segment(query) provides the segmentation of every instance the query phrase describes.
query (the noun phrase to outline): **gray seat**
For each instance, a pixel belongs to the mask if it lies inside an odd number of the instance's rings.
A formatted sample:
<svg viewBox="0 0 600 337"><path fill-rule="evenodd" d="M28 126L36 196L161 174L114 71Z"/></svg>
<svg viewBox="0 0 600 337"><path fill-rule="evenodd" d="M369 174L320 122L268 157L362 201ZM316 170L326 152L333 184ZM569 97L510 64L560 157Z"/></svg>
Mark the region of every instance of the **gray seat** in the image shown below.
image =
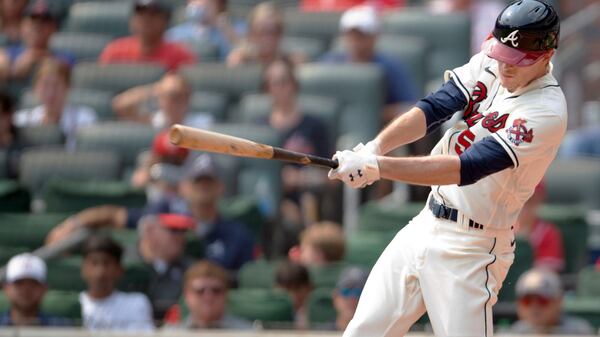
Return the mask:
<svg viewBox="0 0 600 337"><path fill-rule="evenodd" d="M220 92L197 91L192 94L190 105L190 111L200 113L209 113L214 117L216 121L223 121L226 119L226 115L228 104L228 99L227 95Z"/></svg>
<svg viewBox="0 0 600 337"><path fill-rule="evenodd" d="M185 42L185 45L198 57L201 62L219 62L220 60L219 50L217 46L211 43L210 41L206 40L207 41L193 42Z"/></svg>
<svg viewBox="0 0 600 337"><path fill-rule="evenodd" d="M341 13L335 12L305 12L295 9L297 10L289 10L285 12L285 35L302 37L315 38L325 42L323 43L328 44L338 35L339 29L339 22L341 17Z"/></svg>
<svg viewBox="0 0 600 337"><path fill-rule="evenodd" d="M260 66L253 65L231 68L224 64L218 63L201 63L201 64L185 66L182 68L181 72L188 80L195 91L215 91L223 93L236 100L242 95L247 93L260 91L262 80L262 70Z"/></svg>
<svg viewBox="0 0 600 337"><path fill-rule="evenodd" d="M88 89L74 88L69 91L68 104L89 106L94 109L99 119L102 120L114 119L114 116L111 105L112 97L111 93L100 90ZM29 109L38 105L37 101L32 90L27 90L23 95L21 99L20 106L23 109Z"/></svg>
<svg viewBox="0 0 600 337"><path fill-rule="evenodd" d="M146 149L150 148L156 132L152 127L138 123L130 122L106 122L82 129L77 133L77 144L78 150L84 151L95 150L109 150L115 152L120 158L122 163L126 168L134 165L139 154Z"/></svg>
<svg viewBox="0 0 600 337"><path fill-rule="evenodd" d="M401 11L391 12L383 17L383 33L416 36L424 38L430 48L427 73L428 80L443 78L443 72L468 62L470 53L470 19L467 13L456 13L440 15L434 15L423 8L408 8Z"/></svg>
<svg viewBox="0 0 600 337"><path fill-rule="evenodd" d="M47 125L43 126L27 127L19 128L18 131L17 140L20 146L24 148L32 147L56 145L62 145L64 142L64 136L59 126L55 125Z"/></svg>
<svg viewBox="0 0 600 337"><path fill-rule="evenodd" d="M326 43L322 39L306 37L288 36L284 36L282 42L282 49L286 52L292 54L299 54L305 56L308 60L315 61L325 52L326 48Z"/></svg>
<svg viewBox="0 0 600 337"><path fill-rule="evenodd" d="M62 149L48 148L39 148L26 151L22 155L20 163L20 182L24 185L28 187L30 191L39 192L45 183L51 179L56 178L62 178L76 180L90 180L102 181L115 180L119 177L120 169L120 162L118 156L111 151L68 152Z"/></svg>
<svg viewBox="0 0 600 337"><path fill-rule="evenodd" d="M110 35L91 33L69 32L59 32L54 34L50 42L51 48L69 53L75 57L77 61L81 61L86 60L95 61L100 55L105 46L113 39Z"/></svg>
<svg viewBox="0 0 600 337"><path fill-rule="evenodd" d="M77 3L71 6L68 17L64 30L71 32L94 33L110 35L114 37L121 37L129 34L129 18L132 8L131 1L95 1L93 2L87 2Z"/></svg>
<svg viewBox="0 0 600 337"><path fill-rule="evenodd" d="M569 204L573 205L578 204L587 208L596 209L600 208L600 177L600 160L589 158L579 158L581 159L556 160L552 163L547 172L545 178L547 194L546 202L553 204Z"/></svg>
<svg viewBox="0 0 600 337"><path fill-rule="evenodd" d="M73 87L106 91L115 94L139 85L152 83L158 81L166 71L161 66L152 64L116 64L102 65L94 63L86 63L76 64L73 74Z"/></svg>

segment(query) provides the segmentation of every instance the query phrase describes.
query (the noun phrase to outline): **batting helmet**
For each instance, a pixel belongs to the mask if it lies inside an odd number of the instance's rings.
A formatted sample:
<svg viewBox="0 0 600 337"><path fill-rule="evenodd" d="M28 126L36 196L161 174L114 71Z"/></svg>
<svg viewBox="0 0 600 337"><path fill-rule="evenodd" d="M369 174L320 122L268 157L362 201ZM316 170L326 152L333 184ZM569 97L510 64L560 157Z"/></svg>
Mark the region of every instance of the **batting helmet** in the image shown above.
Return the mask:
<svg viewBox="0 0 600 337"><path fill-rule="evenodd" d="M492 58L512 65L526 66L536 63L540 57L550 50L558 47L560 20L554 8L550 5L540 0L519 0L511 3L500 13L496 21L492 40L487 44L486 54Z"/></svg>

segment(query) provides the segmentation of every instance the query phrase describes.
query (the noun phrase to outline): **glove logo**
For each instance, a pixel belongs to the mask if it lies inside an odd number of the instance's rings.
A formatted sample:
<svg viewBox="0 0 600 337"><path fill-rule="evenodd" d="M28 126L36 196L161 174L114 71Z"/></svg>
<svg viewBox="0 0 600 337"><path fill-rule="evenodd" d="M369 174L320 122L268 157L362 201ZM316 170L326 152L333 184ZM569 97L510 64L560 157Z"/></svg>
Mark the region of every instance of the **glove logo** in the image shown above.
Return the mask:
<svg viewBox="0 0 600 337"><path fill-rule="evenodd" d="M533 129L527 129L525 125L526 121L523 119L517 119L513 122L513 126L507 129L506 130L509 140L517 146L524 142L531 143L533 139Z"/></svg>
<svg viewBox="0 0 600 337"><path fill-rule="evenodd" d="M505 37L501 38L501 42L506 44L508 40L509 41L510 41L513 47L517 48L519 44L517 35L519 30L515 30Z"/></svg>

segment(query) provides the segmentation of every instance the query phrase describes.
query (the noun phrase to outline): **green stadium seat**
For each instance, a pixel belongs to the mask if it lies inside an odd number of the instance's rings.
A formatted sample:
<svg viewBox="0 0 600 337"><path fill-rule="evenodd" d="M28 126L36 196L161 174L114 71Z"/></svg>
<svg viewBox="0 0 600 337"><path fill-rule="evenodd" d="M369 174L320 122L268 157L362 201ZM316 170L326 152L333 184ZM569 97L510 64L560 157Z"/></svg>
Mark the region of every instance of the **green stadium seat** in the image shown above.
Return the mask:
<svg viewBox="0 0 600 337"><path fill-rule="evenodd" d="M563 310L566 314L576 316L582 318L586 320L596 329L600 329L600 297L589 297L585 298L575 297L566 297L563 302L562 306Z"/></svg>
<svg viewBox="0 0 600 337"><path fill-rule="evenodd" d="M0 179L6 178L8 175L8 154L6 150L0 150Z"/></svg>
<svg viewBox="0 0 600 337"><path fill-rule="evenodd" d="M30 207L31 200L31 196L29 192L24 188L16 181L10 180L0 180L0 212L28 212Z"/></svg>
<svg viewBox="0 0 600 337"><path fill-rule="evenodd" d="M330 144L334 145L337 138L337 127L339 115L340 105L335 99L327 97L310 95L300 95L298 99L298 103L302 111L307 114L319 118L324 122L328 128L330 139ZM272 104L269 96L265 94L249 94L244 96L240 102L238 120L243 123L257 123L263 118L267 119L271 111Z"/></svg>
<svg viewBox="0 0 600 337"><path fill-rule="evenodd" d="M82 151L97 150L110 150L118 154L122 163L125 167L135 166L139 154L143 151L150 148L156 133L155 129L150 126L132 122L117 121L113 122L106 122L82 129L77 133L77 148Z"/></svg>
<svg viewBox="0 0 600 337"><path fill-rule="evenodd" d="M192 94L190 101L190 111L197 113L207 113L213 116L216 122L225 122L227 115L227 110L229 102L227 95L220 92L197 91Z"/></svg>
<svg viewBox="0 0 600 337"><path fill-rule="evenodd" d="M372 201L363 205L359 211L359 225L361 231L368 231L397 232L410 222L424 207L424 204L420 202L401 204L390 204L376 201Z"/></svg>
<svg viewBox="0 0 600 337"><path fill-rule="evenodd" d="M520 238L516 238L515 254L514 261L503 283L498 296L498 301L508 302L509 301L514 301L516 297L515 289L518 278L525 272L533 267L533 258L534 260L533 250L530 244L526 239Z"/></svg>
<svg viewBox="0 0 600 337"><path fill-rule="evenodd" d="M42 222L45 219L38 218L39 222L36 223L31 219L21 222L19 221L30 215L26 214L21 214L23 215L5 213L0 215L0 246L5 247L26 247L33 251L34 250L42 246L47 235L54 226L67 217L65 216L56 217L54 216L49 217L46 221Z"/></svg>
<svg viewBox="0 0 600 337"><path fill-rule="evenodd" d="M50 290L45 294L41 309L44 313L57 317L70 319L75 321L74 323L78 322L81 318L81 309L79 301L79 292ZM9 308L10 304L4 293L0 293L0 310L5 313Z"/></svg>
<svg viewBox="0 0 600 337"><path fill-rule="evenodd" d="M293 308L291 300L286 293L267 289L236 289L229 291L228 304L228 309L230 313L245 319L252 321L260 321L264 323L270 323L293 322Z"/></svg>
<svg viewBox="0 0 600 337"><path fill-rule="evenodd" d="M189 50L193 52L198 58L202 62L206 63L215 62L219 62L220 60L219 50L218 47L208 40L203 41L185 42L185 44Z"/></svg>
<svg viewBox="0 0 600 337"><path fill-rule="evenodd" d="M423 8L408 8L401 11L391 12L383 17L383 33L422 37L427 42L430 48L428 52L429 58L426 68L428 80L437 79L442 80L444 71L462 65L470 59L470 31L471 27L468 13L456 13L440 15L435 15Z"/></svg>
<svg viewBox="0 0 600 337"><path fill-rule="evenodd" d="M104 65L88 62L84 62L76 65L73 70L72 83L74 88L80 88L100 90L115 94L126 90L136 86L156 82L164 75L165 71L160 65L152 64L112 64Z"/></svg>
<svg viewBox="0 0 600 337"><path fill-rule="evenodd" d="M236 220L245 225L253 235L256 242L262 242L263 227L266 220L259 207L259 201L254 197L241 195L243 196L237 196L225 199L220 204L220 212L222 216L228 219Z"/></svg>
<svg viewBox="0 0 600 337"><path fill-rule="evenodd" d="M243 265L240 269L238 275L238 283L240 288L253 288L272 289L275 285L275 278L277 266L277 262L273 262L262 259L251 261Z"/></svg>
<svg viewBox="0 0 600 337"><path fill-rule="evenodd" d="M316 288L310 295L308 302L308 312L309 322L311 322L312 327L318 329L321 325L333 322L335 322L336 314L332 299L333 288Z"/></svg>
<svg viewBox="0 0 600 337"><path fill-rule="evenodd" d="M339 276L343 269L349 265L347 263L342 261L343 262L330 263L326 265L322 266L318 266L309 267L309 271L310 277L312 282L315 287L334 288L336 286Z"/></svg>
<svg viewBox="0 0 600 337"><path fill-rule="evenodd" d="M265 1L261 0L230 0L227 7L228 9L228 13L232 15L235 18L240 18L246 20L254 7L258 4ZM297 8L299 5L299 0L274 0L269 2L274 3L277 7L282 9L291 8Z"/></svg>
<svg viewBox="0 0 600 337"><path fill-rule="evenodd" d="M78 62L83 61L95 61L100 55L106 45L111 42L112 37L108 35L92 33L70 32L59 32L52 36L50 44L52 49L70 53Z"/></svg>
<svg viewBox="0 0 600 337"><path fill-rule="evenodd" d="M95 1L89 2L77 3L70 7L69 15L65 24L64 30L70 32L107 34L113 37L121 37L129 35L129 18L132 7L131 2L127 1Z"/></svg>
<svg viewBox="0 0 600 337"><path fill-rule="evenodd" d="M383 75L381 69L374 65L343 65L321 64L306 64L299 69L299 81L303 93L332 97L342 104L342 109L339 116L339 134L352 134L357 143L374 137L380 125L380 120L383 104Z"/></svg>
<svg viewBox="0 0 600 337"><path fill-rule="evenodd" d="M260 66L250 65L231 68L224 64L220 63L200 63L202 64L192 65L182 67L181 72L187 79L190 83L195 91L216 91L227 95L232 99L236 100L242 95L249 92L256 92L260 91L262 82L262 71Z"/></svg>
<svg viewBox="0 0 600 337"><path fill-rule="evenodd" d="M29 252L31 251L30 247L20 246L1 246L0 249L0 267L5 266L12 257L18 254Z"/></svg>
<svg viewBox="0 0 600 337"><path fill-rule="evenodd" d="M17 132L17 141L21 147L25 148L32 147L59 145L64 144L64 136L59 126L55 125L46 125L44 126L36 126L19 128Z"/></svg>
<svg viewBox="0 0 600 337"><path fill-rule="evenodd" d="M587 266L579 271L577 279L576 292L577 296L581 298L596 298L600 299L600 271L594 266Z"/></svg>
<svg viewBox="0 0 600 337"><path fill-rule="evenodd" d="M35 192L39 192L45 183L53 178L60 178L76 180L90 180L101 181L118 180L120 172L120 161L117 154L112 152L104 151L68 152L62 149L41 148L39 149L32 149L24 152L21 158L20 165L20 182L31 191Z"/></svg>
<svg viewBox="0 0 600 337"><path fill-rule="evenodd" d="M305 57L310 61L317 61L322 54L326 51L326 45L324 41L320 39L305 37L288 36L284 36L281 43L281 49L290 54L301 55Z"/></svg>
<svg viewBox="0 0 600 337"><path fill-rule="evenodd" d="M546 174L545 179L547 195L546 202L553 204L579 204L584 206L588 209L600 209L600 177L600 160L591 158L577 158L579 159L559 160L555 160L550 166Z"/></svg>
<svg viewBox="0 0 600 337"><path fill-rule="evenodd" d="M394 237L396 233L392 231L393 232L360 232L348 237L347 244L347 251L345 260L349 264L361 265L369 269L373 266L381 254Z"/></svg>
<svg viewBox="0 0 600 337"><path fill-rule="evenodd" d="M41 197L45 202L46 208L46 212L77 212L90 207L101 205L117 205L127 207L143 207L146 202L146 196L144 190L134 189L127 183L119 181L111 182L88 182L61 180L51 180L43 188Z"/></svg>
<svg viewBox="0 0 600 337"><path fill-rule="evenodd" d="M295 9L297 10L289 10L285 12L284 25L285 23L285 35L318 39L327 45L339 34L339 22L342 14L338 12L305 12Z"/></svg>
<svg viewBox="0 0 600 337"><path fill-rule="evenodd" d="M114 115L112 111L111 100L112 102L112 94L106 91L89 89L72 88L69 92L68 100L68 104L89 106L94 109L99 119L104 120L114 119ZM37 101L32 90L27 90L23 95L21 99L20 106L23 109L27 109L32 108L38 105Z"/></svg>

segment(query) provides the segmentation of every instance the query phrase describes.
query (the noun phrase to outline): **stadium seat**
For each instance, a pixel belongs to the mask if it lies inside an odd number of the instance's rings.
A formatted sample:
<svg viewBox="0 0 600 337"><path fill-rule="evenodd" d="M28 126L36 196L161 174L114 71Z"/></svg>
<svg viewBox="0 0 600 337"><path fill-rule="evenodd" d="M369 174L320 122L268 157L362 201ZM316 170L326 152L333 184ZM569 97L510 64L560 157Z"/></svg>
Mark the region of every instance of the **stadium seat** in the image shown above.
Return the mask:
<svg viewBox="0 0 600 337"><path fill-rule="evenodd" d="M185 44L189 50L193 52L198 58L201 62L206 63L215 62L219 62L220 60L219 50L218 47L208 40L203 41L185 42Z"/></svg>
<svg viewBox="0 0 600 337"><path fill-rule="evenodd" d="M284 24L285 22L285 35L318 39L327 45L339 34L339 22L341 17L341 13L335 12L304 12L297 9L295 10L287 10L285 13Z"/></svg>
<svg viewBox="0 0 600 337"><path fill-rule="evenodd" d="M281 49L290 54L294 54L301 55L305 57L310 61L317 61L322 54L326 51L326 44L323 40L319 39L306 37L288 36L284 36L281 43Z"/></svg>
<svg viewBox="0 0 600 337"><path fill-rule="evenodd" d="M230 0L227 7L228 12L234 17L243 19L246 21L251 11L255 6L264 0ZM274 0L270 2L272 2L279 8L285 9L286 8L297 8L299 4L299 0Z"/></svg>
<svg viewBox="0 0 600 337"><path fill-rule="evenodd" d="M229 102L229 99L226 94L219 92L199 91L195 91L192 95L190 102L190 111L194 113L207 113L213 116L216 122L224 122L227 117L227 110Z"/></svg>
<svg viewBox="0 0 600 337"><path fill-rule="evenodd" d="M503 283L497 300L506 302L515 300L516 296L515 291L516 283L521 274L532 268L534 259L533 250L530 244L526 239L516 238L515 254L514 261Z"/></svg>
<svg viewBox="0 0 600 337"><path fill-rule="evenodd" d="M236 289L229 291L228 304L228 308L229 312L237 316L253 321L260 321L264 323L272 323L293 322L293 308L291 300L286 293L267 289Z"/></svg>
<svg viewBox="0 0 600 337"><path fill-rule="evenodd" d="M334 99L329 97L310 95L300 95L298 99L298 103L303 113L319 118L324 122L328 129L330 140L330 144L334 145L337 138L337 124L340 106L338 102ZM259 123L262 119L266 120L271 112L271 101L269 96L265 94L249 94L244 96L240 102L238 120L243 123L251 123L255 124Z"/></svg>
<svg viewBox="0 0 600 337"><path fill-rule="evenodd" d="M70 32L90 33L107 34L115 38L129 35L129 18L132 7L131 2L127 1L95 1L89 2L77 3L70 7L69 15L65 24L64 30Z"/></svg>
<svg viewBox="0 0 600 337"><path fill-rule="evenodd" d="M1 267L5 266L12 257L18 254L29 252L31 251L30 247L20 246L1 246L0 249L0 267Z"/></svg>
<svg viewBox="0 0 600 337"><path fill-rule="evenodd" d="M110 150L118 154L124 167L130 167L135 165L138 155L143 151L150 148L156 133L153 127L132 122L117 121L113 122L106 122L82 129L77 133L77 148L82 151L99 150Z"/></svg>
<svg viewBox="0 0 600 337"><path fill-rule="evenodd" d="M584 206L588 209L600 209L600 195L598 192L600 189L600 160L591 158L578 158L580 159L559 160L555 160L550 166L546 174L545 179L547 195L546 202L552 204L579 204Z"/></svg>
<svg viewBox="0 0 600 337"><path fill-rule="evenodd" d="M46 206L46 212L76 212L91 207L101 205L116 205L128 207L143 207L146 202L146 196L144 190L133 189L129 183L120 181L110 182L87 182L63 180L50 180L44 187L41 194Z"/></svg>
<svg viewBox="0 0 600 337"><path fill-rule="evenodd" d="M595 298L600 299L600 270L595 266L587 266L579 271L577 280L576 293L578 297L583 298Z"/></svg>
<svg viewBox="0 0 600 337"><path fill-rule="evenodd" d="M2 179L7 178L8 174L8 154L6 150L0 150L0 179Z"/></svg>
<svg viewBox="0 0 600 337"><path fill-rule="evenodd" d="M64 136L61 129L58 125L45 125L43 126L38 126L19 128L17 135L17 141L21 147L26 148L43 146L60 145L64 144Z"/></svg>
<svg viewBox="0 0 600 337"><path fill-rule="evenodd" d="M237 100L242 95L249 92L256 92L260 91L262 80L262 71L260 66L251 65L249 66L242 66L231 68L224 64L220 63L201 63L201 64L185 66L181 69L181 73L185 76L192 86L195 91L216 91L227 95L232 99Z"/></svg>
<svg viewBox="0 0 600 337"><path fill-rule="evenodd" d="M585 298L575 297L566 297L563 303L562 307L565 314L570 315L576 316L582 318L586 320L596 329L600 329L600 297L589 297Z"/></svg>
<svg viewBox="0 0 600 337"><path fill-rule="evenodd" d="M112 64L104 65L87 62L76 64L73 72L72 81L73 88L80 88L100 90L115 94L131 88L135 86L152 83L158 81L166 71L160 65L152 64Z"/></svg>
<svg viewBox="0 0 600 337"><path fill-rule="evenodd" d="M111 100L112 102L112 94L106 91L89 89L72 88L69 92L68 99L68 104L89 106L89 107L93 108L100 120L107 120L114 119L115 117L112 111ZM37 100L34 95L32 90L28 90L23 93L20 104L21 109L27 109L32 108L38 105Z"/></svg>
<svg viewBox="0 0 600 337"><path fill-rule="evenodd" d="M393 231L389 232L385 232L360 232L349 236L347 242L347 251L345 261L350 264L360 265L369 269L373 266L381 254L397 233Z"/></svg>
<svg viewBox="0 0 600 337"><path fill-rule="evenodd" d="M263 231L264 224L266 220L260 209L258 200L253 196L246 196L242 195L222 200L220 204L220 212L222 216L228 219L232 219L244 224L253 235L256 243L262 242Z"/></svg>
<svg viewBox="0 0 600 337"><path fill-rule="evenodd" d="M306 64L299 69L299 77L302 93L332 97L342 104L338 129L340 134L351 134L356 138L357 142L373 138L379 128L383 102L383 75L381 69L373 65L343 65L321 64Z"/></svg>
<svg viewBox="0 0 600 337"><path fill-rule="evenodd" d="M253 288L272 289L275 284L275 275L277 266L277 262L273 262L262 259L251 261L243 265L240 269L238 275L239 288Z"/></svg>
<svg viewBox="0 0 600 337"><path fill-rule="evenodd" d="M423 8L408 8L401 11L390 12L383 17L383 34L395 34L422 37L429 45L429 57L426 76L428 80L437 79L441 82L445 70L454 68L468 62L470 55L470 21L468 13L456 13L440 15L434 15L429 11Z"/></svg>
<svg viewBox="0 0 600 337"><path fill-rule="evenodd" d="M324 324L335 322L336 314L332 299L332 294L334 290L331 288L316 288L310 295L308 301L308 317L312 327L318 329Z"/></svg>
<svg viewBox="0 0 600 337"><path fill-rule="evenodd" d="M5 212L28 212L30 207L31 197L30 193L24 188L16 181L10 180L0 180L0 213Z"/></svg>
<svg viewBox="0 0 600 337"><path fill-rule="evenodd" d="M349 265L347 263L342 261L343 262L330 263L326 265L322 266L318 266L309 267L309 271L311 280L314 286L317 287L332 288L336 286L339 276L343 269Z"/></svg>
<svg viewBox="0 0 600 337"><path fill-rule="evenodd" d="M20 163L20 181L23 185L27 186L30 191L39 192L45 183L53 178L61 178L77 180L91 180L102 181L115 180L119 178L120 170L120 162L116 153L104 151L68 152L62 149L42 148L25 151L22 156Z"/></svg>
<svg viewBox="0 0 600 337"><path fill-rule="evenodd" d="M54 34L51 40L50 45L52 49L70 53L78 62L85 61L95 61L100 55L105 46L112 40L112 37L108 35L92 33L70 32L59 32Z"/></svg>
<svg viewBox="0 0 600 337"><path fill-rule="evenodd" d="M71 291L49 290L44 297L41 310L46 314L58 317L70 319L74 321L73 324L77 323L81 318L81 309L79 301L79 293ZM9 309L9 302L3 291L0 295L0 311L5 312Z"/></svg>
<svg viewBox="0 0 600 337"><path fill-rule="evenodd" d="M359 225L362 232L378 231L387 232L391 232L398 231L408 224L410 220L418 214L424 207L423 202L407 203L399 205L394 203L393 204L371 201L360 207L359 214Z"/></svg>
<svg viewBox="0 0 600 337"><path fill-rule="evenodd" d="M20 223L17 221L12 221L13 219L17 220L20 218L18 215L0 214L0 245L4 247L26 247L33 251L34 250L42 246L47 235L50 231L58 222L46 222L33 224L31 223Z"/></svg>

